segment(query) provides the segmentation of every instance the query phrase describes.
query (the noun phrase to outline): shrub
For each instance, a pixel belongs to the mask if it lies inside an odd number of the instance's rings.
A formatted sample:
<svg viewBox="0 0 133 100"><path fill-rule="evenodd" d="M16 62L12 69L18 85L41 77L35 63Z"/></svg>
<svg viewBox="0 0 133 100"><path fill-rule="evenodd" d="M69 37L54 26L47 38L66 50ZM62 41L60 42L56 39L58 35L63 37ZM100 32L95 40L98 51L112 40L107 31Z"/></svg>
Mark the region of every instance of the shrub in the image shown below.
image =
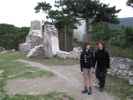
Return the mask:
<svg viewBox="0 0 133 100"><path fill-rule="evenodd" d="M19 28L12 25L6 24L0 24L0 46L1 46L7 49L18 49L18 44L19 44L24 41L24 40L26 36L29 31L29 29L30 28L26 27Z"/></svg>

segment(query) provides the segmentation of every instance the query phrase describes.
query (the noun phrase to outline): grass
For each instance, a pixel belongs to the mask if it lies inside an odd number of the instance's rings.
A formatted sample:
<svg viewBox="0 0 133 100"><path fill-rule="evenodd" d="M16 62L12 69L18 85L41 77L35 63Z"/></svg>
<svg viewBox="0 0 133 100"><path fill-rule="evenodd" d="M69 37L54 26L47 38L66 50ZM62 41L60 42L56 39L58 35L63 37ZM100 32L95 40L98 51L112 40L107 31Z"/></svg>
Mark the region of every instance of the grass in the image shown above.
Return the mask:
<svg viewBox="0 0 133 100"><path fill-rule="evenodd" d="M67 100L75 100L73 98L69 96L64 93L63 93L54 92L50 93L46 95L40 95L36 96L28 95L20 95L12 96L8 97L8 100L65 100L62 98L67 98Z"/></svg>
<svg viewBox="0 0 133 100"><path fill-rule="evenodd" d="M7 52L9 53L0 54L0 100L65 100L62 98L67 98L67 100L74 100L73 98L65 94L66 93L53 92L46 95L35 95L37 96L31 95L20 95L10 96L6 94L6 91L4 91L4 86L6 85L6 81L9 79L20 78L32 78L46 76L52 75L53 74L47 71L43 70L41 70L36 68L32 68L31 66L18 62L15 60L22 59L26 59L24 55L18 52L13 52L15 53Z"/></svg>
<svg viewBox="0 0 133 100"><path fill-rule="evenodd" d="M119 57L123 57L133 59L133 50L130 48L124 48L113 46L108 47L110 48L111 54L113 56Z"/></svg>
<svg viewBox="0 0 133 100"><path fill-rule="evenodd" d="M119 100L133 100L133 86L130 86L126 80L120 79L115 77L109 76L107 78L107 84L106 88L107 92L108 92L113 95L118 97L119 98L121 99Z"/></svg>
<svg viewBox="0 0 133 100"><path fill-rule="evenodd" d="M79 60L75 59L64 59L56 57L54 57L49 59L47 58L48 59L38 58L29 58L28 60L34 61L47 65L70 65L79 64Z"/></svg>
<svg viewBox="0 0 133 100"><path fill-rule="evenodd" d="M48 71L42 70L35 68L32 67L23 63L18 62L15 60L21 59L25 59L25 56L24 55L19 53L20 52L16 52L14 53L10 53L0 54L0 70L1 70L5 72L8 79L19 78L33 78L45 76L50 76L53 74L49 72Z"/></svg>

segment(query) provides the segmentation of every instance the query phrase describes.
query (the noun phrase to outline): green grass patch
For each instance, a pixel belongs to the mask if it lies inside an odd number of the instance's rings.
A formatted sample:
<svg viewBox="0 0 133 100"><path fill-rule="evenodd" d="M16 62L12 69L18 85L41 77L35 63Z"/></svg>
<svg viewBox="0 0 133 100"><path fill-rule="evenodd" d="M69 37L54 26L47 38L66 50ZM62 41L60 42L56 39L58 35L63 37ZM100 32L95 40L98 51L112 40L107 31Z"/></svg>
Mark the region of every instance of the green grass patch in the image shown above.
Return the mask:
<svg viewBox="0 0 133 100"><path fill-rule="evenodd" d="M53 75L53 74L47 71L36 68L32 68L32 67L26 64L18 62L15 60L22 59L26 59L24 55L18 52L10 53L9 51L8 53L0 54L0 100L64 100L64 98L67 98L67 100L74 100L73 98L69 96L64 93L60 93L56 92L50 93L46 95L35 95L37 96L31 95L18 95L12 96L6 95L6 91L4 91L4 86L6 85L6 81L9 79L20 78L32 78L45 76L49 76Z"/></svg>
<svg viewBox="0 0 133 100"><path fill-rule="evenodd" d="M37 95L39 96L25 95L18 95L10 97L9 96L9 100L65 100L65 98L68 100L75 100L73 98L69 96L64 93L60 93L55 92L51 93L50 93L46 95L39 95L41 96Z"/></svg>
<svg viewBox="0 0 133 100"><path fill-rule="evenodd" d="M47 58L48 59L44 58L31 58L27 59L29 60L41 63L47 65L72 65L79 64L79 60L75 59L63 59L58 57L54 57L49 59Z"/></svg>
<svg viewBox="0 0 133 100"><path fill-rule="evenodd" d="M133 59L133 51L130 47L128 48L124 48L113 46L108 47L110 48L111 54L113 56L119 57L123 57Z"/></svg>
<svg viewBox="0 0 133 100"><path fill-rule="evenodd" d="M119 100L133 100L133 86L130 86L126 80L120 79L115 77L109 76L107 78L107 83L106 90L113 95L118 97L119 98L121 99Z"/></svg>
<svg viewBox="0 0 133 100"><path fill-rule="evenodd" d="M52 73L45 70L37 69L39 68L34 68L29 65L22 63L16 61L16 60L21 59L26 59L24 55L18 52L14 52L16 53L10 53L0 54L0 70L4 71L5 72L8 79L19 78L33 78L45 76L51 76L52 74Z"/></svg>

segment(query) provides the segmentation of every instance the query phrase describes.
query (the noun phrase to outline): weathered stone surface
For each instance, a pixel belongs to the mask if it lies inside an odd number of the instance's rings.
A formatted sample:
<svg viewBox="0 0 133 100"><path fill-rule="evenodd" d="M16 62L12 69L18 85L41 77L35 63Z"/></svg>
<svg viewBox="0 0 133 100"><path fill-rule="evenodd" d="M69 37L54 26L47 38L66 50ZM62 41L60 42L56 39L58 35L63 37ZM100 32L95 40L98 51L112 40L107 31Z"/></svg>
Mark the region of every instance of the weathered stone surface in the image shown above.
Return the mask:
<svg viewBox="0 0 133 100"><path fill-rule="evenodd" d="M112 57L111 60L111 67L108 72L108 74L112 75L113 76L117 76L118 78L122 78L128 80L130 85L133 83L132 79L133 81L133 70L132 65L133 67L133 60L127 58L117 57Z"/></svg>
<svg viewBox="0 0 133 100"><path fill-rule="evenodd" d="M35 21L31 21L31 30L41 30L41 22L37 20L33 20Z"/></svg>
<svg viewBox="0 0 133 100"><path fill-rule="evenodd" d="M129 79L129 85L133 85L133 77Z"/></svg>
<svg viewBox="0 0 133 100"><path fill-rule="evenodd" d="M130 70L129 72L129 76L132 77L133 77L133 70Z"/></svg>
<svg viewBox="0 0 133 100"><path fill-rule="evenodd" d="M4 51L5 49L6 48L0 47L0 52Z"/></svg>
<svg viewBox="0 0 133 100"><path fill-rule="evenodd" d="M43 57L44 56L44 52L43 45L37 45L39 46L35 46L27 55L28 59L30 57L38 57L36 56Z"/></svg>
<svg viewBox="0 0 133 100"><path fill-rule="evenodd" d="M26 53L30 52L30 50L34 48L36 46L41 44L42 42L41 28L41 24L40 21L34 20L36 21L32 21L31 24L31 26L30 31L27 37L26 36L26 40L25 43L20 44L19 46L19 50L22 52L28 54Z"/></svg>
<svg viewBox="0 0 133 100"><path fill-rule="evenodd" d="M56 56L64 59L79 59L80 55L81 49L80 47L76 47L72 49L74 50L70 52L59 51Z"/></svg>
<svg viewBox="0 0 133 100"><path fill-rule="evenodd" d="M27 57L33 57L39 55L37 56L42 56L42 55L46 57L51 57L57 53L58 50L59 52L59 46L58 33L54 25L48 24L50 23L44 23L46 24L42 26L40 22L41 21L32 21L31 24L31 28L29 33L27 37L26 36L26 40L25 43L19 45L19 47L20 51L26 53L27 55ZM39 46L41 45L44 46L40 48Z"/></svg>
<svg viewBox="0 0 133 100"><path fill-rule="evenodd" d="M43 32L44 36L44 40L43 38L44 41L43 42L45 54L46 57L51 57L56 54L59 50L59 44L58 33L54 25L53 25L46 23L44 27L44 34Z"/></svg>

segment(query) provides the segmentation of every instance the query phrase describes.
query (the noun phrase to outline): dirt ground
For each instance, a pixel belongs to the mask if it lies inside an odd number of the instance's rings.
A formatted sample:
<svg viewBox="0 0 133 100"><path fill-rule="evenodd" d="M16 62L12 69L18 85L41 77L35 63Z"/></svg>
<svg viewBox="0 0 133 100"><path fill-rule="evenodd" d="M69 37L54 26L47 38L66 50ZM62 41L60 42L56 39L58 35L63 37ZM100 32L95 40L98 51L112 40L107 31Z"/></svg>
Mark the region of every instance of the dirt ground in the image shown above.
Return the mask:
<svg viewBox="0 0 133 100"><path fill-rule="evenodd" d="M56 91L59 92L64 92L71 96L75 98L75 100L116 100L114 97L105 92L100 92L96 89L93 86L93 94L89 96L90 95L84 94L82 94L81 91L83 88L82 76L80 72L80 68L79 65L65 66L61 65L57 66L51 66L45 65L35 62L24 60L18 60L19 62L23 62L23 63L31 65L32 67L36 67L41 69L44 70L44 69L50 71L55 75L52 77L47 78L45 77L30 79L18 79L8 80L5 89L9 95L22 94L38 95L39 94L47 94L47 93Z"/></svg>

